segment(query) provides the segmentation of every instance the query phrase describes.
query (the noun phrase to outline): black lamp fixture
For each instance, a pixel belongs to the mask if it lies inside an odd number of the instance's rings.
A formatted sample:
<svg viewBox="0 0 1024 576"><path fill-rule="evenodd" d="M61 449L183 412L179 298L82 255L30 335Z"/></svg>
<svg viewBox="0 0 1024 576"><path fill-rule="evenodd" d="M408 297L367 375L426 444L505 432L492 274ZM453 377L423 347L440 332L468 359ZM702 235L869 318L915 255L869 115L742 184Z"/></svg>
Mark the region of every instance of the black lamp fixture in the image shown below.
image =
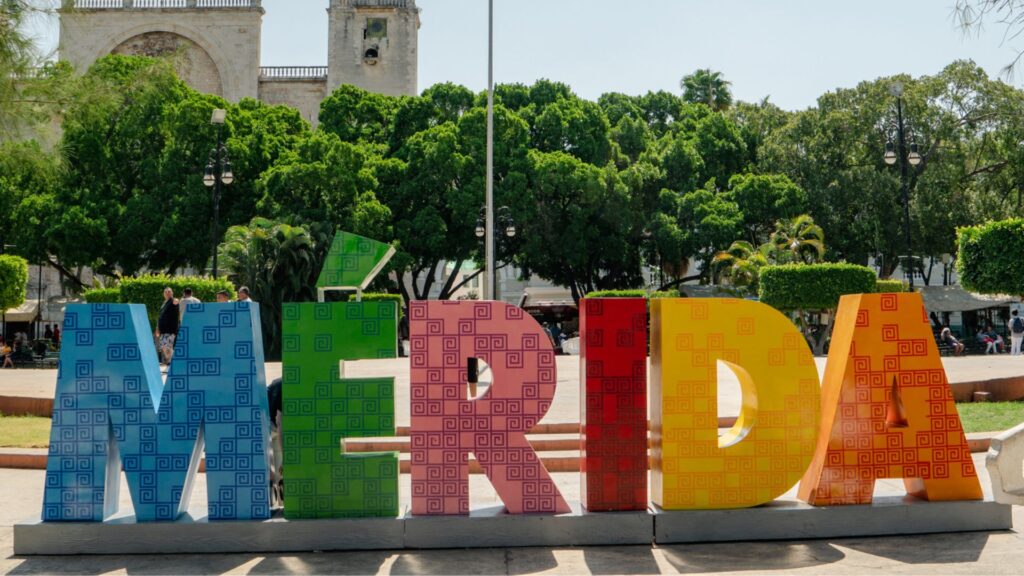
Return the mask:
<svg viewBox="0 0 1024 576"><path fill-rule="evenodd" d="M910 229L909 188L910 168L918 169L922 164L924 159L911 127L904 116L903 102L904 84L896 81L890 88L890 93L896 98L895 117L889 120L887 128L889 136L883 157L884 163L889 166L900 164L900 175L903 210L903 230L907 255L904 264L904 273L908 280L910 290L914 291L914 262Z"/></svg>
<svg viewBox="0 0 1024 576"><path fill-rule="evenodd" d="M212 240L212 274L215 279L218 274L218 255L219 205L221 197L221 185L229 186L235 181L227 149L222 140L222 129L226 119L226 110L216 108L211 115L211 123L217 126L217 145L210 153L204 172L203 182L206 187L213 189L213 224L211 236Z"/></svg>

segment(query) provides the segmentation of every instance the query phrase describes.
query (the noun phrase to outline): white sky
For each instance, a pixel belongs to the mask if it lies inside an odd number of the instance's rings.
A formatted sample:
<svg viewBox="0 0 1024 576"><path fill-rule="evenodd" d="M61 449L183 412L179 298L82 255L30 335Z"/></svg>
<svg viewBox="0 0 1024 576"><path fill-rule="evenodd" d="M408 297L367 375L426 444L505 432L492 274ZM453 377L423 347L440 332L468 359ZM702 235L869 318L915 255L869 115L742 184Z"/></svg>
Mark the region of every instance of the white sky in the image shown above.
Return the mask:
<svg viewBox="0 0 1024 576"><path fill-rule="evenodd" d="M785 109L810 107L822 92L895 73L934 74L955 59L973 59L995 76L1012 60L1024 41L1004 43L1004 29L993 21L980 33L966 38L952 18L953 0L527 0L496 0L496 81L531 83L540 77L566 82L580 95L593 100L608 90L637 94L660 89L677 91L680 77L700 67L722 71L738 99L756 101L766 96ZM452 81L482 91L486 82L486 0L418 0L423 15L420 36L420 90L437 82ZM327 0L264 0L263 65L324 65L327 60ZM43 45L56 45L56 23L38 25ZM1012 82L1020 86L1024 75Z"/></svg>

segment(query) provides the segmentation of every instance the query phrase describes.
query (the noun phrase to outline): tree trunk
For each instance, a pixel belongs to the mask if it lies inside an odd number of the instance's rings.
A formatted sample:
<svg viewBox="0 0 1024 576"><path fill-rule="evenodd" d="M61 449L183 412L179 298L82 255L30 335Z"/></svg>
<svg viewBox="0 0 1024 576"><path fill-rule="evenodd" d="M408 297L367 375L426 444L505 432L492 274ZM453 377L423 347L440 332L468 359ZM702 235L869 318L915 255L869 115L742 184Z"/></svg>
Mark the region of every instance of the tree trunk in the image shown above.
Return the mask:
<svg viewBox="0 0 1024 576"><path fill-rule="evenodd" d="M80 290L83 290L88 287L82 282L78 276L62 265L52 257L47 256L47 263L60 273L59 274L70 281Z"/></svg>

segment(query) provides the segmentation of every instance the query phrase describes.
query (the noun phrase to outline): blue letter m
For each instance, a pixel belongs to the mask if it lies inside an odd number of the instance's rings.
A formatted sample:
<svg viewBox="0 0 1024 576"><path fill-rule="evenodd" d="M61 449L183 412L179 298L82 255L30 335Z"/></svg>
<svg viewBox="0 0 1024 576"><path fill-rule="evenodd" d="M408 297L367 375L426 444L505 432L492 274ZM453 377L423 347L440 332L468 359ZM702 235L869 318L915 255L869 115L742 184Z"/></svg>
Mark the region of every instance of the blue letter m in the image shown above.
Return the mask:
<svg viewBox="0 0 1024 576"><path fill-rule="evenodd" d="M194 477L205 445L210 520L267 519L270 514L269 480L267 452L269 426L264 361L257 304L190 305L185 313L166 383L162 379L144 306L138 305L72 305L67 308L47 467L43 512L43 521L102 521L117 512L121 469L126 474L137 521L172 521L187 510Z"/></svg>

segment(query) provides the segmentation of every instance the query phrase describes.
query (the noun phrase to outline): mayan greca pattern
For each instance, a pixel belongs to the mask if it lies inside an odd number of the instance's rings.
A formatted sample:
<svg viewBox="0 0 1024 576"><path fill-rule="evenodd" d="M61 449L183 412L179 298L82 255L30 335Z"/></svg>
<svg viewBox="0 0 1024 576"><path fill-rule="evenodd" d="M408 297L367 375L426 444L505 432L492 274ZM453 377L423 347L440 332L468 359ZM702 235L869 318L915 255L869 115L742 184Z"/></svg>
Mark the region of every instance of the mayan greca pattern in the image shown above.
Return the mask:
<svg viewBox="0 0 1024 576"><path fill-rule="evenodd" d="M817 371L805 338L789 320L767 305L741 300L655 300L651 300L652 344L651 412L653 449L652 488L653 501L666 510L743 508L770 502L796 485L811 461L817 436L820 396ZM717 374L719 361L726 363L738 376L745 399L737 426L718 438Z"/></svg>
<svg viewBox="0 0 1024 576"><path fill-rule="evenodd" d="M317 288L362 288L375 277L378 270L388 261L388 252L393 249L388 245L350 233L338 231L333 241L317 283Z"/></svg>
<svg viewBox="0 0 1024 576"><path fill-rule="evenodd" d="M365 303L321 303L285 304L283 314L283 386L285 514L288 519L354 517L394 517L398 515L398 456L395 452L348 455L342 453L342 441L346 438L395 436L394 378L344 379L338 361L397 357L397 304L393 302L370 302Z"/></svg>
<svg viewBox="0 0 1024 576"><path fill-rule="evenodd" d="M646 510L648 497L647 346L647 300L639 298L631 299L587 299L581 302L580 332L581 336L581 497L584 507L592 511Z"/></svg>
<svg viewBox="0 0 1024 576"><path fill-rule="evenodd" d="M510 513L567 513L570 509L524 435L545 415L555 394L556 368L553 348L542 328L520 308L497 302L414 302L411 306L411 374L412 510L415 515L468 515L469 453L473 453ZM491 367L493 384L480 399L468 400L467 381L467 358L478 358Z"/></svg>
<svg viewBox="0 0 1024 576"><path fill-rule="evenodd" d="M842 299L833 332L832 348L823 383L824 407L821 436L815 458L800 486L800 498L814 505L870 504L876 479L903 478L909 494L930 500L971 500L983 497L969 448L920 294L849 295ZM906 412L900 419L889 419L894 403L901 403Z"/></svg>
<svg viewBox="0 0 1024 576"><path fill-rule="evenodd" d="M187 509L194 474L205 443L210 520L245 520L270 518L270 502L267 451L269 423L258 305L238 303L227 305L190 305L185 313L166 383L162 380L144 305L70 305L66 312L42 514L44 521L101 521L117 511L119 479L122 463L131 493L137 521L172 521Z"/></svg>

